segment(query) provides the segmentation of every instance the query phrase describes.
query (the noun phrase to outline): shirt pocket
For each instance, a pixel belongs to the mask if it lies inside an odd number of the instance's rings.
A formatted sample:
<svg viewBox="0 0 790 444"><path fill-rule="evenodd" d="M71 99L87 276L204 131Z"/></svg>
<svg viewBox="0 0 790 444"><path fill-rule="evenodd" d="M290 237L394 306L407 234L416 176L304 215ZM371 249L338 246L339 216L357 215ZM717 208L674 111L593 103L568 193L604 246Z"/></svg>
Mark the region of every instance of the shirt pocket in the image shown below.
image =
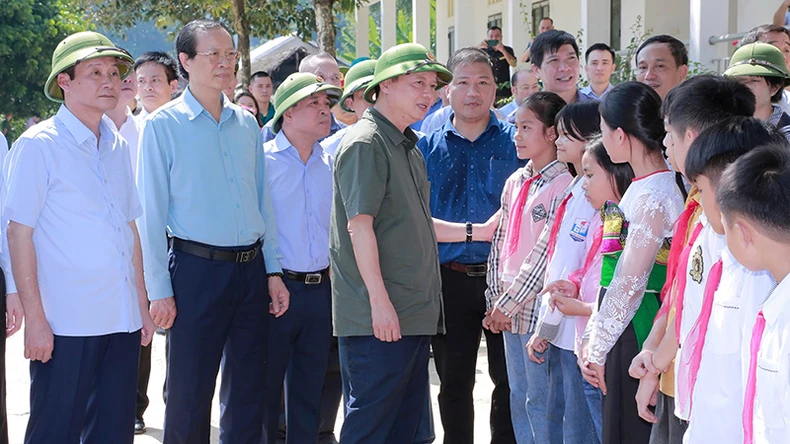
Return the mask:
<svg viewBox="0 0 790 444"><path fill-rule="evenodd" d="M501 195L507 178L519 167L518 162L514 160L503 160L491 159L489 162L489 173L485 183L485 188L486 192L497 197Z"/></svg>
<svg viewBox="0 0 790 444"><path fill-rule="evenodd" d="M754 411L755 419L762 422L767 429L776 429L785 427L784 420L782 414L782 398L781 394L787 389L787 382L781 380L780 365L780 361L758 356L757 363L757 376L756 397L754 407Z"/></svg>
<svg viewBox="0 0 790 444"><path fill-rule="evenodd" d="M737 300L725 300L721 301L714 301L706 335L706 343L710 343L710 349L713 354L720 355L732 355L740 352L741 344L741 329L735 327L742 324L742 313Z"/></svg>

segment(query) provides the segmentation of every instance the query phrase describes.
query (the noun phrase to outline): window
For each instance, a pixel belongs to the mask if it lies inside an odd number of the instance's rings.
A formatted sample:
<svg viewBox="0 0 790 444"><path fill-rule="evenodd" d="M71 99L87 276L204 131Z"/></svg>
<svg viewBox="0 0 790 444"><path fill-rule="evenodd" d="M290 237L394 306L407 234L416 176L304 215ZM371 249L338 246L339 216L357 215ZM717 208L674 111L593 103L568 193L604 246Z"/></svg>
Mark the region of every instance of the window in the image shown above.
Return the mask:
<svg viewBox="0 0 790 444"><path fill-rule="evenodd" d="M495 26L501 29L502 27L502 14L496 14L488 17L488 22L487 27L490 28Z"/></svg>
<svg viewBox="0 0 790 444"><path fill-rule="evenodd" d="M537 36L539 32L539 25L541 20L545 17L550 17L549 12L549 0L543 0L532 4L532 35Z"/></svg>
<svg viewBox="0 0 790 444"><path fill-rule="evenodd" d="M621 47L621 0L611 0L610 7L611 5L610 14L611 18L610 33L610 45L615 51L619 51Z"/></svg>
<svg viewBox="0 0 790 444"><path fill-rule="evenodd" d="M448 30L448 37L449 43L448 47L449 49L449 53L452 54L455 52L455 32L454 27L450 27Z"/></svg>

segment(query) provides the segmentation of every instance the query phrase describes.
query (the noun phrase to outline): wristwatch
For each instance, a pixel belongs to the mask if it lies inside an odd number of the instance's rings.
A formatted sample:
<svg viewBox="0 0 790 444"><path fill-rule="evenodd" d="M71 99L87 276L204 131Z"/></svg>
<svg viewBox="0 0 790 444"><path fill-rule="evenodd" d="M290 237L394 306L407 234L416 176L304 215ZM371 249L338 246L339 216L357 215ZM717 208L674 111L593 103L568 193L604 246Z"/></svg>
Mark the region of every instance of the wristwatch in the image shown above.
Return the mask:
<svg viewBox="0 0 790 444"><path fill-rule="evenodd" d="M471 243L472 241L473 227L472 222L468 221L466 223L466 238L465 242L467 243Z"/></svg>

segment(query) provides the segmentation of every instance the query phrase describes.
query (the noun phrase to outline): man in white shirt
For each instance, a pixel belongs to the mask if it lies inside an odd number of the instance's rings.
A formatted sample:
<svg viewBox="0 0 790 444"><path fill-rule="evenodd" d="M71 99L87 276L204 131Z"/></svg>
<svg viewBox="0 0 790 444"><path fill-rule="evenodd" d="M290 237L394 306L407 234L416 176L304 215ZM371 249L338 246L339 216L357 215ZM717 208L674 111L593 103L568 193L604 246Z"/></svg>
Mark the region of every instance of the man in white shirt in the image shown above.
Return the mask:
<svg viewBox="0 0 790 444"><path fill-rule="evenodd" d="M45 96L56 102L64 102L56 116L27 131L15 144L5 168L5 190L4 219L8 220L7 238L14 274L7 270L5 277L19 283L18 290L27 318L25 333L25 356L30 359L31 386L30 413L25 442L34 443L68 442L93 442L132 443L135 387L140 344L149 344L155 327L148 313L141 252L135 221L142 211L134 185L127 144L102 116L117 105L122 79L130 72L131 56L100 34L85 31L68 37L56 46L52 60L52 70L45 86Z"/></svg>
<svg viewBox="0 0 790 444"><path fill-rule="evenodd" d="M131 164L134 178L136 172L136 168L139 139L140 126L132 111L136 106L137 84L132 73L122 81L120 95L116 107L106 112L106 119L117 132L125 139L128 144Z"/></svg>

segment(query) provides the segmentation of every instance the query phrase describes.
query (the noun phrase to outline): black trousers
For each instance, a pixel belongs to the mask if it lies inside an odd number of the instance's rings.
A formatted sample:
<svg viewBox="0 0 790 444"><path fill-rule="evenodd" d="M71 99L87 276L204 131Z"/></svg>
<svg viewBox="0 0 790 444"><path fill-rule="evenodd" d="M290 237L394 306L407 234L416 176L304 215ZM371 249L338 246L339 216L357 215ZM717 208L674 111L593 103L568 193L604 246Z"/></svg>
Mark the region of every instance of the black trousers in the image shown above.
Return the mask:
<svg viewBox="0 0 790 444"><path fill-rule="evenodd" d="M170 259L170 272L178 312L174 323L169 332L170 345L167 358L167 400L165 414L163 442L170 444L191 444L208 443L210 436L210 414L217 373L221 371L219 444L259 443L261 439L268 341L269 304L268 285L263 255L259 254L252 262L239 264L202 258L179 251L172 251ZM240 251L250 249L245 247L230 251Z"/></svg>
<svg viewBox="0 0 790 444"><path fill-rule="evenodd" d="M0 340L0 444L8 444L7 416L6 405L5 359L6 339L5 334L2 334ZM6 302L6 288L4 276L1 268L0 270L0 290L3 310L5 310Z"/></svg>
<svg viewBox="0 0 790 444"><path fill-rule="evenodd" d="M437 371L441 382L438 400L444 432L444 444L455 444L474 443L474 407L473 390L475 382L476 362L482 334L486 336L489 370L489 375L495 386L492 395L490 417L492 443L516 443L511 419L508 382L502 334L494 334L482 328L482 322L486 309L485 297L486 277L471 277L463 273L442 267L441 272L445 316L446 334L433 337L432 344Z"/></svg>
<svg viewBox="0 0 790 444"><path fill-rule="evenodd" d="M136 419L142 420L144 413L149 405L149 399L147 395L151 369L151 356L152 344L146 345L148 346L141 347L138 368L136 402Z"/></svg>

